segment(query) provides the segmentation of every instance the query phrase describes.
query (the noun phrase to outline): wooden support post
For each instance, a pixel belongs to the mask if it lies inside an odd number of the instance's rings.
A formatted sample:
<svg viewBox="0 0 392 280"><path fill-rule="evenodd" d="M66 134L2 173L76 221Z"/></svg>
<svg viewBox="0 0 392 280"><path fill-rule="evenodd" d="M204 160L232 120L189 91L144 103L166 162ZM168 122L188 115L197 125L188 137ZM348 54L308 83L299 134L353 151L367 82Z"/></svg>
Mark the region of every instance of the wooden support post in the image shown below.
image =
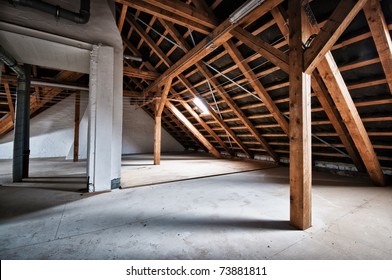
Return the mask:
<svg viewBox="0 0 392 280"><path fill-rule="evenodd" d="M304 230L311 226L311 179L312 175L311 156L311 108L310 104L311 98L311 84L310 75L304 73L304 65L302 43L302 29L303 27L301 15L302 9L302 0L291 0L289 3L289 20L290 24L289 35L289 45L290 49L289 58L289 77L290 87L289 91L290 103L290 192L290 223L295 227Z"/></svg>
<svg viewBox="0 0 392 280"><path fill-rule="evenodd" d="M75 95L75 102L74 121L74 143L73 160L74 162L78 162L79 146L79 133L80 113L80 91L77 91Z"/></svg>
<svg viewBox="0 0 392 280"><path fill-rule="evenodd" d="M155 114L154 133L154 165L160 165L161 145L161 114L158 114L159 107L161 102L161 99L157 99L155 105Z"/></svg>

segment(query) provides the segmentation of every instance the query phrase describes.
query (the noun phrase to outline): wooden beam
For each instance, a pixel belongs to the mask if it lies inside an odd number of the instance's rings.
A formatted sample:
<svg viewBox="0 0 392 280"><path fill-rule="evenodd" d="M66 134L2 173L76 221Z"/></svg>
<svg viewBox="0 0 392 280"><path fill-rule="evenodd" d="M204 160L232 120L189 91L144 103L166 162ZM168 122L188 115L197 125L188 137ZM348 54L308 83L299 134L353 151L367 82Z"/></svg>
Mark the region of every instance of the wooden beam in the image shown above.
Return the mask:
<svg viewBox="0 0 392 280"><path fill-rule="evenodd" d="M243 151L247 156L251 158L253 157L253 153L249 151L249 150L235 134L215 111L208 102L206 102L201 96L200 100L206 107L211 115L219 124L226 132L229 136ZM176 29L172 23L161 20L162 25L166 28L173 38L182 48L184 52L188 52L192 49L189 45ZM179 77L180 80L191 93L193 97L200 96L198 92L194 88L190 82L181 74ZM204 65L199 62L196 65L198 69L205 69L205 65ZM209 80L209 77L203 76L208 80Z"/></svg>
<svg viewBox="0 0 392 280"><path fill-rule="evenodd" d="M263 147L270 156L277 162L279 161L279 156L277 155L258 131L257 129L250 121L238 106L232 99L228 93L224 90L216 78L214 78L210 71L205 67L200 68L201 73L205 76L209 78L211 84L217 91L227 104L244 124L246 128L250 131L253 136Z"/></svg>
<svg viewBox="0 0 392 280"><path fill-rule="evenodd" d="M289 76L290 86L289 90L290 104L290 208L290 223L297 228L304 230L311 226L311 193L312 177L311 154L311 112L310 108L311 100L311 84L310 75L304 73L302 42L302 32L303 26L301 17L302 9L302 0L290 0L288 13L290 25L289 30L289 45L290 49L289 56Z"/></svg>
<svg viewBox="0 0 392 280"><path fill-rule="evenodd" d="M116 0L116 2L120 3L144 12L148 13L152 15L172 22L183 26L199 32L203 34L209 34L212 29L204 25L191 20L185 17L180 16L177 13L171 12L139 0Z"/></svg>
<svg viewBox="0 0 392 280"><path fill-rule="evenodd" d="M156 115L160 117L161 117L166 100L172 84L172 79L170 76L167 81L165 83L164 88L162 92L162 97L161 95L160 102L156 110Z"/></svg>
<svg viewBox="0 0 392 280"><path fill-rule="evenodd" d="M79 149L79 133L80 113L80 91L77 91L75 95L75 100L74 119L74 142L73 161L76 162L77 162L79 158L78 159Z"/></svg>
<svg viewBox="0 0 392 280"><path fill-rule="evenodd" d="M368 0L367 4L364 6L364 10L367 21L370 28L373 39L378 52L385 75L389 88L391 95L392 93L392 43L391 38L385 18L381 8L380 2L377 0Z"/></svg>
<svg viewBox="0 0 392 280"><path fill-rule="evenodd" d="M1 119L0 120L0 136L2 136L4 135L13 129L13 127L14 123L12 118L9 112L6 116Z"/></svg>
<svg viewBox="0 0 392 280"><path fill-rule="evenodd" d="M206 149L205 148L201 142L190 132L188 128L181 123L173 114L173 113L166 108L164 108L164 111L165 113L178 127L197 145L196 148L198 147L204 149Z"/></svg>
<svg viewBox="0 0 392 280"><path fill-rule="evenodd" d="M234 36L241 41L246 45L252 49L260 54L272 63L281 68L284 72L289 72L288 55L270 45L269 43L265 42L244 29L240 28L237 28L230 32Z"/></svg>
<svg viewBox="0 0 392 280"><path fill-rule="evenodd" d="M202 126L219 144L228 154L233 155L233 151L229 149L225 143L222 140L205 122L191 107L187 102L183 101L181 103L183 106Z"/></svg>
<svg viewBox="0 0 392 280"><path fill-rule="evenodd" d="M166 101L166 105L169 109L192 133L215 157L220 158L222 158L220 154L210 142L192 125L187 119L170 101Z"/></svg>
<svg viewBox="0 0 392 280"><path fill-rule="evenodd" d="M359 154L352 139L349 134L346 127L329 94L328 90L325 86L324 83L319 75L318 71L314 71L312 75L312 88L322 107L332 124L335 130L338 134L343 144L349 155L353 161L359 172L363 172L365 169L363 163ZM287 42L289 41L289 29L284 17L279 9L275 7L271 12L280 29L282 33L285 37ZM303 40L306 40L311 33L310 30L302 30L307 32L303 35Z"/></svg>
<svg viewBox="0 0 392 280"><path fill-rule="evenodd" d="M268 109L282 129L288 136L289 133L289 126L287 121L276 105L273 101L264 87L259 81L254 73L247 63L244 62L244 58L240 52L231 40L227 41L229 42L224 43L224 46L229 55L230 55L243 74L257 94L264 103L267 109Z"/></svg>
<svg viewBox="0 0 392 280"><path fill-rule="evenodd" d="M155 119L154 126L154 165L160 165L161 145L161 113L158 112L160 106L161 100L157 99L155 103L155 116L154 121ZM163 106L162 109L163 111Z"/></svg>
<svg viewBox="0 0 392 280"><path fill-rule="evenodd" d="M322 79L317 70L315 70L312 75L312 87L316 96L334 128L343 144L347 152L357 168L361 172L365 172L366 170L364 165L352 139L349 134L345 125L337 110L329 93L322 80Z"/></svg>
<svg viewBox="0 0 392 280"><path fill-rule="evenodd" d="M122 31L123 27L127 12L128 7L127 5L123 5L122 8L120 16L118 23L118 27L120 34Z"/></svg>
<svg viewBox="0 0 392 280"><path fill-rule="evenodd" d="M131 67L124 67L123 70L123 74L126 76L148 80L153 80L159 77L160 74L158 72L154 71L155 72L149 71L147 71Z"/></svg>
<svg viewBox="0 0 392 280"><path fill-rule="evenodd" d="M260 14L264 14L274 7L282 2L284 0L271 0L269 1L263 2L260 6L248 14L238 22L234 23L229 19L228 19L223 22L218 26L205 38L190 51L162 74L156 81L150 84L146 91L147 92L151 91L154 88L164 79L170 76L174 77L178 75L185 70L213 51L214 49L222 44L231 38L232 36L229 32L240 24L245 21L252 17L255 13Z"/></svg>
<svg viewBox="0 0 392 280"><path fill-rule="evenodd" d="M13 122L14 122L15 112L12 98L9 86L10 85L6 82L4 82L4 86L7 97L8 107L9 105L9 110L12 121Z"/></svg>
<svg viewBox="0 0 392 280"><path fill-rule="evenodd" d="M182 2L178 0L140 0L147 3L148 3L172 13L177 14L183 17L191 20L195 22L203 25L212 29L216 27L219 23L218 21L211 17L206 13L199 9L193 7Z"/></svg>
<svg viewBox="0 0 392 280"><path fill-rule="evenodd" d="M317 67L318 71L326 86L352 138L360 155L369 175L375 184L383 186L386 183L385 178L378 159L371 142L368 134L361 119L346 85L335 61L330 51L328 51ZM312 25L308 18L304 22L311 33L318 33L319 31L317 24Z"/></svg>
<svg viewBox="0 0 392 280"><path fill-rule="evenodd" d="M309 74L312 72L327 52L331 50L333 46L355 17L365 4L367 0L341 0L330 17L321 30L317 35L313 42L308 49L306 49L304 57L305 63L305 72Z"/></svg>

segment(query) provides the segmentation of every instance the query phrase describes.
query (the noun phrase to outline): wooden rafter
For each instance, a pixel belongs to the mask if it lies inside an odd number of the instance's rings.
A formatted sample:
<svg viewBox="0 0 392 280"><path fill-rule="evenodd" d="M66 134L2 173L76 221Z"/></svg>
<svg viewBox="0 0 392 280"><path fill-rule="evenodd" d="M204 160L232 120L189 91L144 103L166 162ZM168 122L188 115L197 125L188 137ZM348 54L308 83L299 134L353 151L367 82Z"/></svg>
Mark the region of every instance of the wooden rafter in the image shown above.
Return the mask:
<svg viewBox="0 0 392 280"><path fill-rule="evenodd" d="M221 158L219 151L217 151L215 147L201 134L187 119L170 101L166 101L166 105L170 111L172 111L175 116L185 125L200 142L217 158Z"/></svg>
<svg viewBox="0 0 392 280"><path fill-rule="evenodd" d="M222 140L205 122L191 107L187 102L183 101L181 103L184 108L192 115L192 117L196 119L202 126L219 144L224 150L231 155L233 155L233 153Z"/></svg>
<svg viewBox="0 0 392 280"><path fill-rule="evenodd" d="M381 185L385 185L385 179L378 159L371 142L368 134L361 119L346 85L335 61L330 51L328 51L317 67L317 68L339 112L342 117L347 128L355 144L369 174L375 184ZM318 33L320 28L316 25L312 25L307 17L304 21L311 33Z"/></svg>
<svg viewBox="0 0 392 280"><path fill-rule="evenodd" d="M162 80L169 76L176 76L200 60L205 56L210 53L218 46L219 46L231 38L232 36L230 32L241 23L245 22L256 14L264 14L274 7L282 2L284 0L273 0L264 2L257 8L251 12L239 21L234 23L229 19L226 20L219 25L205 38L198 43L195 47L168 69L154 82L146 89L147 92L150 91L157 86L160 82Z"/></svg>
<svg viewBox="0 0 392 280"><path fill-rule="evenodd" d="M255 36L249 32L243 29L238 29L233 30L231 34L241 41L246 45L255 51L259 53L274 64L281 68L283 71L288 72L288 55L279 50Z"/></svg>
<svg viewBox="0 0 392 280"><path fill-rule="evenodd" d="M182 2L178 0L141 0L144 2L148 3L172 13L177 14L185 18L187 18L195 22L203 25L212 29L216 27L219 23L218 21L208 15L208 13L205 13L199 9L193 7Z"/></svg>
<svg viewBox="0 0 392 280"><path fill-rule="evenodd" d="M327 52L331 50L332 47L365 4L367 0L341 0L328 20L318 34L308 49L306 49L304 58L305 62L306 73L311 73Z"/></svg>
<svg viewBox="0 0 392 280"><path fill-rule="evenodd" d="M253 155L248 149L242 142L228 126L218 115L210 105L201 98L201 102L205 105L211 115L234 141L245 153L248 157L253 157ZM182 48L186 52L190 51L191 48L185 40L181 36L172 23L162 20L161 22L171 35ZM188 80L184 77L180 75L180 79L188 89L192 93L193 97L199 96L198 92L194 88ZM204 65L199 62L195 64L199 70L205 69L205 65ZM206 80L210 78L205 76Z"/></svg>
<svg viewBox="0 0 392 280"><path fill-rule="evenodd" d="M243 112L238 106L232 99L228 93L224 90L216 78L214 78L210 71L204 66L204 67L200 69L203 75L209 78L211 84L217 91L227 104L237 116L258 142L262 145L265 150L275 161L279 162L279 157L273 150L263 136L259 133L257 129L250 121Z"/></svg>
<svg viewBox="0 0 392 280"><path fill-rule="evenodd" d="M185 17L180 16L175 13L167 11L163 9L139 0L117 0L115 1L124 5L128 5L128 6L164 19L168 20L180 25L190 28L203 34L209 34L211 29L203 25L193 21Z"/></svg>
<svg viewBox="0 0 392 280"><path fill-rule="evenodd" d="M122 31L123 27L127 12L128 7L127 5L123 5L122 8L120 17L118 23L118 27L120 34Z"/></svg>
<svg viewBox="0 0 392 280"><path fill-rule="evenodd" d="M230 40L223 45L227 51L239 68L245 77L256 92L257 94L264 103L266 107L270 112L278 123L284 132L287 134L289 133L288 123L287 121L265 89L264 87L259 81L256 76L251 69L248 64L244 63L244 59L242 55L232 41Z"/></svg>
<svg viewBox="0 0 392 280"><path fill-rule="evenodd" d="M392 43L390 34L381 7L379 0L368 0L367 4L364 6L364 10L366 18L370 28L372 36L376 46L386 78L391 95L392 93Z"/></svg>
<svg viewBox="0 0 392 280"><path fill-rule="evenodd" d="M136 21L132 21L132 18L131 21L134 25L135 29L139 34L147 43L150 47L159 57L168 67L172 66L173 64L170 60L166 55L159 47L142 28L138 25ZM182 74L179 74L179 78L185 85L189 85L190 84ZM166 95L169 92L170 88L167 88L167 92L166 89L166 85L171 84L172 77L168 77L167 81L168 80L170 80L170 83L168 82L165 83L165 89L164 94L166 91ZM162 99L162 101L160 107L161 108L160 113L162 110L166 100ZM204 122L201 118L198 118L199 123L203 126ZM209 134L214 137L215 133L211 134L212 130L208 129L206 130L211 133ZM228 148L225 145L224 148Z"/></svg>

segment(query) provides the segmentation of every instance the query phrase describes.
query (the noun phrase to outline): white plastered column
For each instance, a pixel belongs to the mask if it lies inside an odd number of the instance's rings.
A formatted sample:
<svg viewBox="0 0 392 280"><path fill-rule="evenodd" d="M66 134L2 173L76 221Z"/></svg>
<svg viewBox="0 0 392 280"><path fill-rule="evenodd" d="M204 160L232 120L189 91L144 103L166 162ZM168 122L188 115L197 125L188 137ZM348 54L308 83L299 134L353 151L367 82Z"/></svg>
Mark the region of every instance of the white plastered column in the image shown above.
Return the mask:
<svg viewBox="0 0 392 280"><path fill-rule="evenodd" d="M89 118L88 133L87 174L89 178L89 191L94 192L110 190L112 177L112 157L113 101L114 75L114 52L113 47L94 45L91 53L90 68Z"/></svg>

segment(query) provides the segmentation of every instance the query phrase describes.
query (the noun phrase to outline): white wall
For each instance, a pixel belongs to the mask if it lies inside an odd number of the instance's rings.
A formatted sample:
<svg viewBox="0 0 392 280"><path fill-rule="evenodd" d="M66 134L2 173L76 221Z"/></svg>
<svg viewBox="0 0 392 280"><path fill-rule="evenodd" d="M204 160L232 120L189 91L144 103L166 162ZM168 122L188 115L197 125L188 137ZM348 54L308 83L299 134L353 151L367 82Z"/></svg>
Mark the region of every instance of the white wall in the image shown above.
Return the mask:
<svg viewBox="0 0 392 280"><path fill-rule="evenodd" d="M65 157L71 160L73 155L74 107L74 95L72 95L33 118L31 119L30 128L30 142L31 158L50 157ZM152 118L141 109L136 110L134 106L129 105L129 100L124 98L123 127L123 141L122 154L141 153L153 153L153 132L154 122ZM87 127L88 115L86 110L88 99L87 93L81 93L81 111L79 147L79 159L85 159L87 154ZM0 138L0 159L11 159L13 152L13 130L10 133ZM183 146L164 130L162 130L162 152L180 151L184 150Z"/></svg>
<svg viewBox="0 0 392 280"><path fill-rule="evenodd" d="M123 105L123 131L122 154L147 153L153 153L154 135L154 120L145 112L141 108L137 109L135 105L130 105L129 98L124 98ZM162 129L161 141L161 151L166 152L183 151L184 147L169 134L166 130Z"/></svg>

